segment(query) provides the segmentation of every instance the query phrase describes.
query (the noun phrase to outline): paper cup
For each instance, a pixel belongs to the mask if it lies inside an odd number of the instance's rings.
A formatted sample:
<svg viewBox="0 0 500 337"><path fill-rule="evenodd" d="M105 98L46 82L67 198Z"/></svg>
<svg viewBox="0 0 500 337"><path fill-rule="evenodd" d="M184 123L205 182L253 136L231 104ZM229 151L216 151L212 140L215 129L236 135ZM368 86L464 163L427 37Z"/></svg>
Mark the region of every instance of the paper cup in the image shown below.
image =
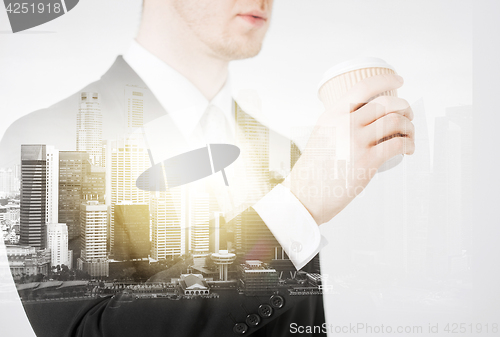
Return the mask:
<svg viewBox="0 0 500 337"><path fill-rule="evenodd" d="M318 96L323 103L326 109L331 107L349 90L358 82L368 77L384 74L396 74L394 68L383 60L378 58L366 57L368 58L359 58L340 63L330 69L326 72L318 86ZM403 160L403 155L398 155L390 159L380 166L378 172L385 171L399 164ZM397 97L397 90L390 90L371 98L384 95Z"/></svg>
<svg viewBox="0 0 500 337"><path fill-rule="evenodd" d="M358 58L338 64L327 71L324 76L318 87L318 91L319 97L327 108L332 105L358 82L368 77L384 74L396 74L394 68L381 59L375 58ZM398 96L396 90L392 90L381 94L382 95Z"/></svg>

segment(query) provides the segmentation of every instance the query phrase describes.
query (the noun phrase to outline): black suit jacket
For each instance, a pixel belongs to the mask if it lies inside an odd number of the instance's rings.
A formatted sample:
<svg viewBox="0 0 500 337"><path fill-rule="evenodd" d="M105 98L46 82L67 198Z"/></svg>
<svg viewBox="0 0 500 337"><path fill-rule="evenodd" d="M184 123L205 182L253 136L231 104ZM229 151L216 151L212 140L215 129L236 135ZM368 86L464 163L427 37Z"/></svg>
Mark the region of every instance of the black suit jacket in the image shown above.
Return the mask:
<svg viewBox="0 0 500 337"><path fill-rule="evenodd" d="M33 327L38 336L213 336L235 336L239 335L236 323L244 323L249 314L257 314L260 304L269 304L269 295L261 296L251 296L239 295L234 291L233 295L222 297L218 299L199 299L174 301L164 298L131 300L125 294L74 301L50 301L24 302L24 308ZM74 150L76 139L76 112L78 93L50 107L34 112L16 121L7 131L0 144L0 167L7 167L20 162L20 144L44 144L53 145L60 150ZM97 81L79 91L98 92L101 98L101 108L103 116L103 139L112 139L124 134L126 130L125 102L123 94L125 85L134 85L146 87L144 83L122 58L118 57L112 67ZM285 301L285 306L273 309L270 317L262 317L259 326L249 326L244 335L261 336L284 336L291 335L290 324L294 323L298 326L321 326L325 323L322 295L302 296L290 296L284 288L278 291ZM148 108L144 116L144 124L167 114L154 96L148 90ZM182 137L172 123L165 132ZM264 228L263 235L268 236L269 231L261 219ZM244 211L246 215L256 213L250 208ZM316 328L311 335L323 335ZM310 264L303 269L313 268Z"/></svg>

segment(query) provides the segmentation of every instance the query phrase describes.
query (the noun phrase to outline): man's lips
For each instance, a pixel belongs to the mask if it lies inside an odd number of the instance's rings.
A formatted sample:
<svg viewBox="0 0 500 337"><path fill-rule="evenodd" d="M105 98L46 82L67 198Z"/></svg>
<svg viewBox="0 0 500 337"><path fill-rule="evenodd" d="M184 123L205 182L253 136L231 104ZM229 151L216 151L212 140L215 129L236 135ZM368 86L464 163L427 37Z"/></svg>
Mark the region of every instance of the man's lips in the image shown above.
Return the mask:
<svg viewBox="0 0 500 337"><path fill-rule="evenodd" d="M252 25L258 27L264 25L267 20L267 16L263 12L257 11L253 11L244 13L237 15Z"/></svg>

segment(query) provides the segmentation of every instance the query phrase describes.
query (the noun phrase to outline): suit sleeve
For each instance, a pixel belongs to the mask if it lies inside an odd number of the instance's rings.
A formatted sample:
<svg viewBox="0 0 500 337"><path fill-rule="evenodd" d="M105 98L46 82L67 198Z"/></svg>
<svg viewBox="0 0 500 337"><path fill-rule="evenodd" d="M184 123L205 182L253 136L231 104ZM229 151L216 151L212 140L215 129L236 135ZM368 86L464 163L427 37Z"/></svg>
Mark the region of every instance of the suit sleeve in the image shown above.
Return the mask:
<svg viewBox="0 0 500 337"><path fill-rule="evenodd" d="M293 263L297 270L301 269L316 256L321 249L327 244L327 240L321 234L318 226L308 211L292 193L280 183L263 198L253 206L255 210L260 216Z"/></svg>

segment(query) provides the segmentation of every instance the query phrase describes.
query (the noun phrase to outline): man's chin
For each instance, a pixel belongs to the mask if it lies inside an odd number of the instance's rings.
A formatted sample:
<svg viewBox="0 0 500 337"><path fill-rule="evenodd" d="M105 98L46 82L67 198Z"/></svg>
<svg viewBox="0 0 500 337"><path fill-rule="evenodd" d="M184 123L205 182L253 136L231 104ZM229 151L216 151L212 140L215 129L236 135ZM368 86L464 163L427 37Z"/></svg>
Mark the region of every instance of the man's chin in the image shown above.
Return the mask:
<svg viewBox="0 0 500 337"><path fill-rule="evenodd" d="M257 48L259 49L256 49L248 51L241 51L241 50L231 55L231 59L234 60L238 60L250 58L254 57L258 55L261 49L262 48Z"/></svg>
<svg viewBox="0 0 500 337"><path fill-rule="evenodd" d="M211 48L214 53L218 56L224 59L229 61L234 60L238 60L250 58L257 56L261 50L262 46L262 42L257 43L253 42L246 43L228 43Z"/></svg>

